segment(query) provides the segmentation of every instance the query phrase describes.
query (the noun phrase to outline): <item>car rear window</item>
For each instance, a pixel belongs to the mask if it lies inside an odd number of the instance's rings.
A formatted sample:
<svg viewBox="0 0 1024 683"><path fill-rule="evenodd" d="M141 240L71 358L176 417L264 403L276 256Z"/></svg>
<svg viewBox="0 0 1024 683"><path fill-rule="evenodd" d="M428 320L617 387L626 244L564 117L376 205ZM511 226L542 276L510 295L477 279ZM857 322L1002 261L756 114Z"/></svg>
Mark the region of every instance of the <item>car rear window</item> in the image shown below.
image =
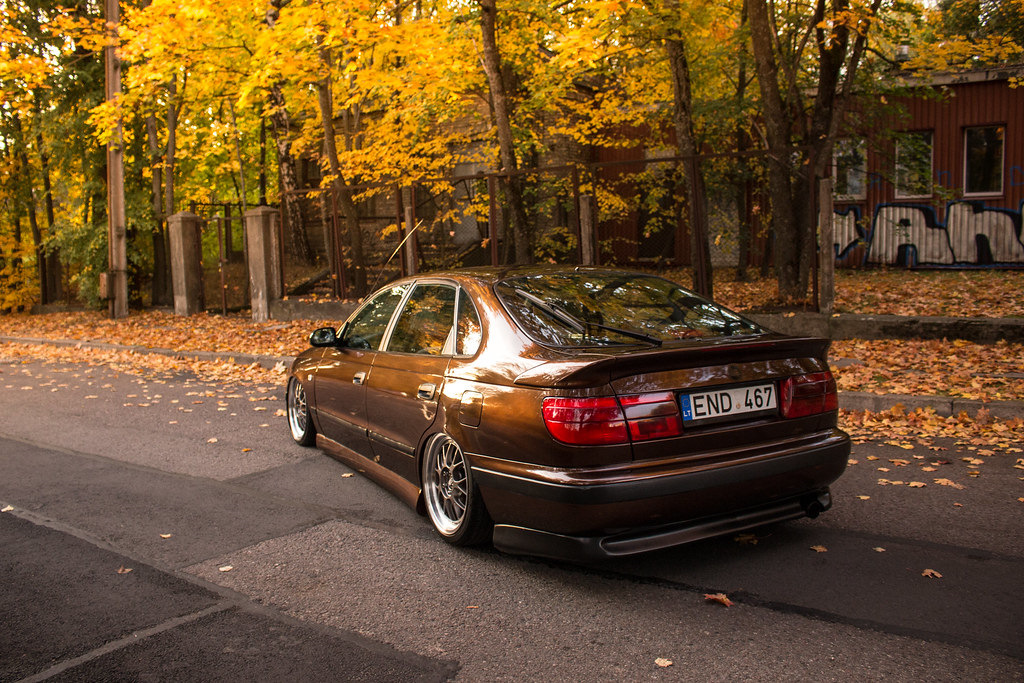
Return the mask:
<svg viewBox="0 0 1024 683"><path fill-rule="evenodd" d="M765 331L751 321L664 278L632 273L578 271L580 272L533 274L508 278L495 284L496 293L508 312L528 335L542 343L564 346L654 345L687 339L758 334Z"/></svg>

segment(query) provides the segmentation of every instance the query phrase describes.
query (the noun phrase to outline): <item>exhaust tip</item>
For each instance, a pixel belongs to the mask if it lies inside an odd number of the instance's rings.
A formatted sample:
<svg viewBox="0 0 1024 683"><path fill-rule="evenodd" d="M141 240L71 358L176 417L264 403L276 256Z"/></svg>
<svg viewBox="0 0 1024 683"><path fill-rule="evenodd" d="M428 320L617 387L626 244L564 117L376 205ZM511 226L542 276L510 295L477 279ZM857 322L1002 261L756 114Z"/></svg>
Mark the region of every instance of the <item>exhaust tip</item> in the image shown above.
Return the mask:
<svg viewBox="0 0 1024 683"><path fill-rule="evenodd" d="M813 519L831 507L832 503L830 492L826 490L818 495L814 498L805 499L803 506L807 517Z"/></svg>

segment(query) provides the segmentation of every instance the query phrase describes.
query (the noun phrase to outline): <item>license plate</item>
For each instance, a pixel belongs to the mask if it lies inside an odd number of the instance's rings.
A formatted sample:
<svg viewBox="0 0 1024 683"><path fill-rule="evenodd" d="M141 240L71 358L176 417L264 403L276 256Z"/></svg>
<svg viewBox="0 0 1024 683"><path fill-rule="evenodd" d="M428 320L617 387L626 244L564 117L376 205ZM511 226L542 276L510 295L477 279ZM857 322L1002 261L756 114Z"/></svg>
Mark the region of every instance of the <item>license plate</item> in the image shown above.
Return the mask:
<svg viewBox="0 0 1024 683"><path fill-rule="evenodd" d="M777 405L776 389L773 383L760 385L723 388L681 395L680 400L684 422L693 422L738 416L774 410Z"/></svg>

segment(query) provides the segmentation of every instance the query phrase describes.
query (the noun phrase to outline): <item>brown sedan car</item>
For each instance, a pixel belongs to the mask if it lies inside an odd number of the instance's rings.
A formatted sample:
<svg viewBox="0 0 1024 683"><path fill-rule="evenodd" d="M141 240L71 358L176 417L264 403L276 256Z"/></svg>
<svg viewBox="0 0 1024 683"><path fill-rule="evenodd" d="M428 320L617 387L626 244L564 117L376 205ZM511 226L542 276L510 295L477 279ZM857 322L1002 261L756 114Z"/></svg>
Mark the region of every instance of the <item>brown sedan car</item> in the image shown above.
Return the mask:
<svg viewBox="0 0 1024 683"><path fill-rule="evenodd" d="M831 506L829 485L844 471L850 450L848 435L837 429L837 392L826 361L828 340L778 335L663 278L611 269L516 267L468 269L417 276L394 282L370 296L339 330L324 327L311 334L312 347L296 358L288 382L288 416L292 435L299 444L314 445L362 472L429 517L437 532L450 543L465 545L491 540L500 550L562 558L589 559L638 553L788 519L817 515Z"/></svg>

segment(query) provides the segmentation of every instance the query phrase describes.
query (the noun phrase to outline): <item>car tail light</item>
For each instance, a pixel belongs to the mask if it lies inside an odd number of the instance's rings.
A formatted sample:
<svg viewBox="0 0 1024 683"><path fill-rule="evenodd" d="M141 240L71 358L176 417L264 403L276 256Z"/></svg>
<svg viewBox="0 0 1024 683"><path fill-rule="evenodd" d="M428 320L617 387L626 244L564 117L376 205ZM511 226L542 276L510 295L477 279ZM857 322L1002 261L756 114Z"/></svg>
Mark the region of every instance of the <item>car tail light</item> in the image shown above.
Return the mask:
<svg viewBox="0 0 1024 683"><path fill-rule="evenodd" d="M785 378L781 383L780 390L780 410L783 417L788 418L796 418L838 410L838 398L836 384L831 372L826 371Z"/></svg>
<svg viewBox="0 0 1024 683"><path fill-rule="evenodd" d="M677 402L673 392L661 392L620 397L576 398L551 397L544 399L542 411L546 426L553 437L562 442L577 445L609 445L676 436L682 433L682 421Z"/></svg>
<svg viewBox="0 0 1024 683"><path fill-rule="evenodd" d="M542 409L544 421L551 435L557 440L574 445L598 445L619 444L629 442L625 418L622 409L614 397L576 398L548 397L544 399Z"/></svg>
<svg viewBox="0 0 1024 683"><path fill-rule="evenodd" d="M673 392L662 392L619 397L629 428L630 437L634 441L639 441L676 436L682 434L682 420L677 400Z"/></svg>

